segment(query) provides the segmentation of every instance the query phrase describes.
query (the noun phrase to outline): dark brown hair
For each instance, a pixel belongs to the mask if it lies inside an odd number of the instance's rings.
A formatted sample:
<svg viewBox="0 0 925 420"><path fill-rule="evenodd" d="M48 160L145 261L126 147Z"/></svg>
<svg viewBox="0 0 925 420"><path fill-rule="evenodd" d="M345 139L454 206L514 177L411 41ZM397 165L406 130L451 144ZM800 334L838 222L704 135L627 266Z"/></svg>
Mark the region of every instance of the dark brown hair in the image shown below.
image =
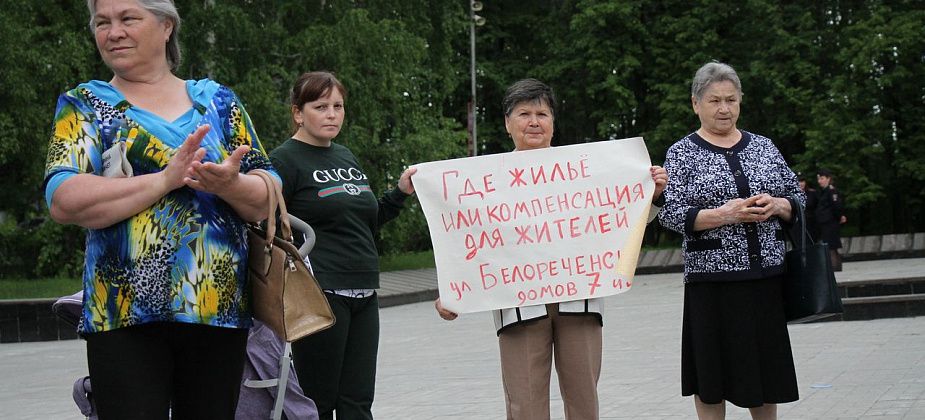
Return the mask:
<svg viewBox="0 0 925 420"><path fill-rule="evenodd" d="M554 119L556 115L556 96L551 87L536 79L529 78L517 81L508 88L502 101L502 107L505 117L509 117L513 111L514 107L521 103L545 103L549 108Z"/></svg>
<svg viewBox="0 0 925 420"><path fill-rule="evenodd" d="M291 121L293 134L298 130L298 125L296 124L294 114L295 110L301 110L305 104L326 96L330 94L335 87L346 101L347 96L347 92L343 85L336 78L333 73L325 71L305 72L296 81L291 90L290 99L293 115Z"/></svg>

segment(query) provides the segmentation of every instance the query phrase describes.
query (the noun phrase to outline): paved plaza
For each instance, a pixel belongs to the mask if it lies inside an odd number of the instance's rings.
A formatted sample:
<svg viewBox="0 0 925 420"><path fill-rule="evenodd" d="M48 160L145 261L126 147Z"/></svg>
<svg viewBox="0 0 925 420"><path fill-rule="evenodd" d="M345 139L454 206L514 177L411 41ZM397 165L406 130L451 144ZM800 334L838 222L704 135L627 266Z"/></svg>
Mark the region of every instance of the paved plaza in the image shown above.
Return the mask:
<svg viewBox="0 0 925 420"><path fill-rule="evenodd" d="M799 383L800 401L779 406L780 419L925 419L925 317L917 317L791 325L790 331ZM497 342L490 316L486 313L467 314L450 323L437 318L431 301L385 308L381 311L382 333L375 414L378 419L392 420L439 419L504 419L504 410ZM604 365L599 387L602 419L696 419L692 399L680 397L679 375L681 308L683 288L680 273L637 276L632 291L606 299L604 338ZM71 383L87 372L83 341L67 341L0 344L0 403L3 419L81 419L71 399ZM838 280L885 276L895 272L925 274L925 258L847 263ZM564 418L555 377L552 386L552 418ZM748 419L747 411L729 405L727 419Z"/></svg>

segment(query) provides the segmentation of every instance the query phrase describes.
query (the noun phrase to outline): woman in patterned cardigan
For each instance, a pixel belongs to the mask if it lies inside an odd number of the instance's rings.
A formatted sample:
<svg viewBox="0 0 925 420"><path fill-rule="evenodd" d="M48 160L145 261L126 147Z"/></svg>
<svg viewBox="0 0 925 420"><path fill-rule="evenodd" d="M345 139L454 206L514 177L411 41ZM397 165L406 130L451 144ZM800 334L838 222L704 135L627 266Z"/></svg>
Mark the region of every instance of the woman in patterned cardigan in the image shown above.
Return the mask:
<svg viewBox="0 0 925 420"><path fill-rule="evenodd" d="M775 419L777 410L776 404L798 400L796 378L782 301L781 281L784 270L783 224L792 221L794 209L804 201L795 176L772 141L765 137L736 128L742 94L741 85L735 70L726 64L711 62L698 69L692 84L692 106L702 126L678 141L668 150L665 163L669 178L660 220L663 225L684 235L685 287L682 336L682 395L693 395L698 416L702 419L724 419L726 399L738 406L749 408L753 419Z"/></svg>

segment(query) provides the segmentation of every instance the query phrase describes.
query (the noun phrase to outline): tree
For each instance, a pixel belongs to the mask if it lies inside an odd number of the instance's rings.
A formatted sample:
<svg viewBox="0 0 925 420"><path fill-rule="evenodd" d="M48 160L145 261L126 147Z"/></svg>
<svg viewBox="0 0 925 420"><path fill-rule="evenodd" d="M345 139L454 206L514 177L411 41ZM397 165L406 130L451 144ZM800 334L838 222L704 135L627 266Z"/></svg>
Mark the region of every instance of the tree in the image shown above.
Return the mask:
<svg viewBox="0 0 925 420"><path fill-rule="evenodd" d="M850 234L925 231L925 182L925 39L921 36L925 11L920 1L903 0L743 1L539 0L527 6L516 0L486 0L483 12L488 24L477 28L478 114L479 154L511 151L500 103L506 88L516 80L531 76L549 83L559 95L554 145L636 136L645 137L653 163L660 164L668 146L699 126L690 104L690 81L697 67L713 59L729 63L738 70L745 94L739 127L771 137L794 169L808 174L823 166L836 172L838 188L848 197ZM289 88L300 72L323 69L334 71L348 88L347 119L341 139L356 152L380 193L391 184L405 165L465 155L467 108L469 101L469 1L415 0L176 0L183 20L179 38L185 55L177 75L184 78L211 77L235 90L245 103L265 148L271 149L290 136ZM0 18L0 42L9 47L0 58L0 130L0 171L0 246L0 273L25 270L53 272L56 266L79 267L81 230L44 221L42 178L45 153L56 96L83 81L112 77L96 52L83 2L49 0L42 2L7 2ZM427 229L413 199L410 210L383 232L383 251L428 249ZM32 243L23 252L13 245ZM30 261L41 254L39 269ZM648 243L662 241L657 233Z"/></svg>
<svg viewBox="0 0 925 420"><path fill-rule="evenodd" d="M855 208L860 232L885 232L922 230L922 212L915 211L925 198L922 187L924 154L925 98L923 55L925 44L920 36L925 12L915 2L900 2L892 7L878 1L844 3L835 1L825 3L817 12L820 23L826 27L821 38L820 50L831 52L822 64L821 91L813 110L815 126L807 132L806 152L799 157L804 166L828 167L836 174L838 188L847 194L849 207Z"/></svg>

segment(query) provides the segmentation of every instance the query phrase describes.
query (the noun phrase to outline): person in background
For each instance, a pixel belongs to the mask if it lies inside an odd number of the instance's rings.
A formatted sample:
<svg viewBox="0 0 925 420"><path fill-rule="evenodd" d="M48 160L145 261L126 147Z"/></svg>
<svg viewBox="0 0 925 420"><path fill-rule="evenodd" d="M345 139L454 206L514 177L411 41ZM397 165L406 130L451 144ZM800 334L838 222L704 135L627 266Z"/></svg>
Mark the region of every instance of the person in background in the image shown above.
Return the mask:
<svg viewBox="0 0 925 420"><path fill-rule="evenodd" d="M700 128L677 141L667 151L665 163L669 178L664 206L658 217L664 226L683 235L684 295L682 335L681 395L693 397L699 419L724 419L726 401L748 409L753 419L776 419L778 404L798 400L796 376L782 299L782 283L785 267L784 227L794 218L794 210L805 201L795 175L770 139L737 128L742 92L740 80L734 69L724 63L712 62L702 66L694 75L691 91L692 106L700 121Z"/></svg>
<svg viewBox="0 0 925 420"><path fill-rule="evenodd" d="M397 216L406 198L415 191L410 176L417 170L408 168L399 177L398 186L377 201L370 187L367 176L354 154L346 147L332 141L339 135L345 116L346 89L331 73L321 71L301 74L290 92L293 136L269 154L283 181L283 193L288 211L313 227L318 239L310 255L313 271L329 302L336 319L333 327L292 343L293 360L301 387L307 396L315 401L321 419L333 419L335 413L339 419L372 419L371 409L374 397L379 335L379 308L376 290L379 286L379 261L375 238L380 227Z"/></svg>
<svg viewBox="0 0 925 420"><path fill-rule="evenodd" d="M830 258L834 271L842 271L842 260L840 252L842 245L840 231L841 225L848 221L844 213L843 198L834 185L834 178L830 170L820 168L817 172L817 181L820 188L817 199L817 203L814 213L817 232L816 240L826 242L829 246Z"/></svg>
<svg viewBox="0 0 925 420"><path fill-rule="evenodd" d="M599 419L599 407L597 387L602 363L602 297L565 302L505 309L492 311L499 340L502 376L505 395L507 418L517 420L541 420L550 418L549 390L552 362L554 358L567 420ZM514 83L507 89L502 105L505 115L505 129L513 140L515 152L551 147L557 103L553 90L545 84L535 79L525 79ZM654 198L658 202L668 181L665 169L653 165L649 170L655 183ZM457 319L457 314L444 308L438 298L434 303L438 314L445 320ZM659 210L655 205L649 215L652 221Z"/></svg>
<svg viewBox="0 0 925 420"><path fill-rule="evenodd" d="M76 224L88 228L83 285L83 311L79 331L86 340L89 372L100 419L234 419L244 363L247 334L252 323L247 282L248 245L245 224L266 217L267 187L259 177L245 174L253 169L273 170L240 99L229 88L208 79L183 80L174 75L181 57L178 36L181 20L171 0L88 0L90 24L101 58L113 73L112 80L85 82L59 96L47 158L44 186L51 217L59 223Z"/></svg>

